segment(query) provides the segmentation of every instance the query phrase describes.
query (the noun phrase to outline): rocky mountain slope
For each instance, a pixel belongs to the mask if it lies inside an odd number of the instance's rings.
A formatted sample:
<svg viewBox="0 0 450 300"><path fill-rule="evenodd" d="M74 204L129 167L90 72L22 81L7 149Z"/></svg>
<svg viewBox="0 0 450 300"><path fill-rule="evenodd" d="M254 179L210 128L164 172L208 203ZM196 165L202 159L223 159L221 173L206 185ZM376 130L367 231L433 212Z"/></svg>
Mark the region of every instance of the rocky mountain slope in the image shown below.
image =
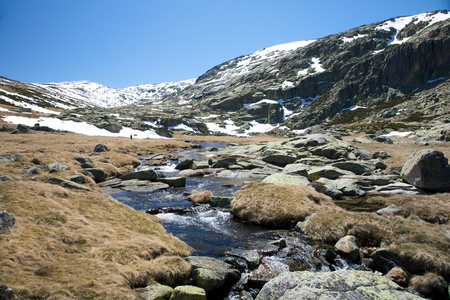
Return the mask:
<svg viewBox="0 0 450 300"><path fill-rule="evenodd" d="M401 17L362 26L316 40L302 41L268 47L249 55L237 57L212 68L195 80L155 85L144 85L116 90L91 82L68 82L45 84L33 84L16 82L5 78L0 78L0 103L19 105L24 102L39 107L58 107L67 110L58 117L63 120L83 120L93 124L103 123L102 128L120 130L124 125L142 130L152 128L158 118L162 118L163 124L171 130L182 130L187 133L251 134L271 131L276 134L291 135L299 130L317 125L328 127L337 126L350 130L370 132L394 130L413 131L424 127L446 123L449 111L450 57L450 14L446 10L411 16ZM105 122L115 124L106 127Z"/></svg>

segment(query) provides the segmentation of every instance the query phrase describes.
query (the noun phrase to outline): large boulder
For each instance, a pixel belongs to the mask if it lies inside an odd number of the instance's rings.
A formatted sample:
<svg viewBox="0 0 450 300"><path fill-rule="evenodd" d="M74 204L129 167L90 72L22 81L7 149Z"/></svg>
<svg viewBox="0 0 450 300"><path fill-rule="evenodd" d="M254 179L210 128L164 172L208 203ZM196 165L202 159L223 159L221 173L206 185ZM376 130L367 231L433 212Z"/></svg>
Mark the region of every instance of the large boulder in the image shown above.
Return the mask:
<svg viewBox="0 0 450 300"><path fill-rule="evenodd" d="M174 290L172 295L169 300L206 300L206 294L205 290L199 287L187 285L182 285L184 286L177 286Z"/></svg>
<svg viewBox="0 0 450 300"><path fill-rule="evenodd" d="M357 245L357 241L356 237L351 235L349 235L342 237L335 245L335 247L336 251L345 257L353 261L357 260L359 257L359 246Z"/></svg>
<svg viewBox="0 0 450 300"><path fill-rule="evenodd" d="M273 164L284 167L289 164L290 164L294 163L297 159L297 157L289 151L278 149L267 149L262 155L262 160L265 162Z"/></svg>
<svg viewBox="0 0 450 300"><path fill-rule="evenodd" d="M158 178L158 174L153 170L142 170L144 171L139 171L130 173L123 175L120 179L125 181L126 180L134 180L132 179L141 180L147 180L154 181Z"/></svg>
<svg viewBox="0 0 450 300"><path fill-rule="evenodd" d="M238 270L234 269L228 264L218 259L210 257L202 256L191 256L187 257L187 261L192 265L193 270L191 275L197 285L207 291L212 291L220 288L223 286L230 286L238 281L240 277L240 273Z"/></svg>
<svg viewBox="0 0 450 300"><path fill-rule="evenodd" d="M261 300L277 299L281 300L294 299L422 299L422 298L408 292L392 281L386 278L367 271L345 270L332 272L311 272L307 271L297 272L286 272L269 281L261 290L256 299Z"/></svg>
<svg viewBox="0 0 450 300"><path fill-rule="evenodd" d="M450 191L450 166L447 159L442 152L432 149L426 149L414 153L408 158L403 167L401 173L401 177L407 182L419 188L436 191Z"/></svg>

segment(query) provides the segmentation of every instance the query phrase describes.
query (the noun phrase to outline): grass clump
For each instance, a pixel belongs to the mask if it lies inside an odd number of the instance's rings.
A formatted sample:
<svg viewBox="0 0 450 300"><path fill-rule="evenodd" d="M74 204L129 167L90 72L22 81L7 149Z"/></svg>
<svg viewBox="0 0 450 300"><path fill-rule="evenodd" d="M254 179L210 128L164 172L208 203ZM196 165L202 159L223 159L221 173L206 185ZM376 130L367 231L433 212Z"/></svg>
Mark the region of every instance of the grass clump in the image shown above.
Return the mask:
<svg viewBox="0 0 450 300"><path fill-rule="evenodd" d="M236 192L231 204L231 210L234 216L245 221L258 225L276 228L292 228L298 221L302 221L313 213L325 209L331 209L335 207L332 201L329 197L319 193L308 187L298 186L283 186L256 182L244 186L240 191Z"/></svg>

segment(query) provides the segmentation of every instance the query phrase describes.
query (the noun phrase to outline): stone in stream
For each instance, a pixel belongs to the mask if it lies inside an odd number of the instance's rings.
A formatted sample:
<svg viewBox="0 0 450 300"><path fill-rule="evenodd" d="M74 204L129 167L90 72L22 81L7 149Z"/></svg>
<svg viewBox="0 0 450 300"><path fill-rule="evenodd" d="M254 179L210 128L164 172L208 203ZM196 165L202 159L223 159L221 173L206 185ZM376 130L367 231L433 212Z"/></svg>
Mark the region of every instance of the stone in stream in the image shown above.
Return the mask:
<svg viewBox="0 0 450 300"><path fill-rule="evenodd" d="M258 250L246 250L235 248L231 250L226 252L226 255L240 258L244 259L247 263L250 270L254 269L261 263L262 257L262 256Z"/></svg>
<svg viewBox="0 0 450 300"><path fill-rule="evenodd" d="M146 170L142 171L139 171L126 174L119 178L122 180L130 180L134 179L141 180L147 180L154 181L158 178L158 174L153 170Z"/></svg>
<svg viewBox="0 0 450 300"><path fill-rule="evenodd" d="M348 235L343 237L335 244L335 248L337 252L344 256L352 261L356 261L359 257L359 246L357 245L357 241L356 237L351 235Z"/></svg>
<svg viewBox="0 0 450 300"><path fill-rule="evenodd" d="M234 269L228 264L218 259L210 257L202 256L191 256L186 258L188 262L192 265L193 270L191 275L197 285L207 291L213 291L218 289L224 286L230 286L237 282L240 278L240 273L238 270Z"/></svg>
<svg viewBox="0 0 450 300"><path fill-rule="evenodd" d="M249 278L249 282L252 286L261 287L269 281L284 272L289 272L289 266L280 260L275 257L263 257L261 264L256 268L258 269L253 270Z"/></svg>
<svg viewBox="0 0 450 300"><path fill-rule="evenodd" d="M122 181L120 186L118 187L121 189L128 192L151 192L162 189L166 189L169 188L169 185L165 183L159 182L154 182L143 180L138 180L134 179L132 180L126 180Z"/></svg>
<svg viewBox="0 0 450 300"><path fill-rule="evenodd" d="M259 294L257 295L256 300L267 300L278 299L282 300L299 299L412 299L424 299L403 289L397 284L385 277L366 271L346 270L331 272L311 272L307 271L295 272L286 272L282 273L264 285Z"/></svg>
<svg viewBox="0 0 450 300"><path fill-rule="evenodd" d="M302 176L283 174L285 173L276 173L267 177L262 181L265 183L269 183L277 185L293 185L308 186L310 182L309 182L308 178Z"/></svg>
<svg viewBox="0 0 450 300"><path fill-rule="evenodd" d="M172 187L185 187L186 185L186 177L170 177L166 178L160 178L156 180L159 182L161 182L167 184Z"/></svg>

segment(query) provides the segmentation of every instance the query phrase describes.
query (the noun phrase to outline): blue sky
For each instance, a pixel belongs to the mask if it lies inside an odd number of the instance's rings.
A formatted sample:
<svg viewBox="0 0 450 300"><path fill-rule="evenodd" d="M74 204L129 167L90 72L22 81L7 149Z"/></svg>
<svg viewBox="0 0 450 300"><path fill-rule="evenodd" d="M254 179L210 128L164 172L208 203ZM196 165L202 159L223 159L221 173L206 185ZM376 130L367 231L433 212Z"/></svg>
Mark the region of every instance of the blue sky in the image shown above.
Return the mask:
<svg viewBox="0 0 450 300"><path fill-rule="evenodd" d="M115 88L144 84L183 80L197 77L216 65L241 55L249 54L268 46L296 41L323 37L362 25L384 20L393 17L415 14L442 9L450 9L450 0L390 0L364 1L343 0L339 1L285 0L229 0L225 1L207 0L44 0L0 0L0 75L15 80L38 83L79 80L90 80Z"/></svg>

